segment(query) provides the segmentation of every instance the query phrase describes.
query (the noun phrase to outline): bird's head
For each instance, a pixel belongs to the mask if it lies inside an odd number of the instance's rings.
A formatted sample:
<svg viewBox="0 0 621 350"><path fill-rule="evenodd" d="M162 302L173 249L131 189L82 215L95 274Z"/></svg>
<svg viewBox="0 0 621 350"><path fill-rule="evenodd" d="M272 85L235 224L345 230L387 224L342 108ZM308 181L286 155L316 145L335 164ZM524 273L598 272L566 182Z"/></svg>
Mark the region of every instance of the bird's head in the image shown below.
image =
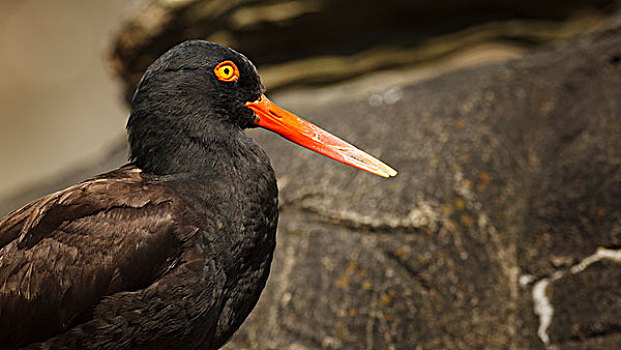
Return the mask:
<svg viewBox="0 0 621 350"><path fill-rule="evenodd" d="M245 128L251 126L254 120L254 113L244 106L245 101L253 101L259 99L264 90L254 65L244 56L231 49L210 42L194 40L182 43L172 48L157 59L147 70L139 83L131 103L133 113L145 110L166 110L165 115L175 119L175 123L183 123L183 118L192 119L188 121L210 123L215 120L236 127Z"/></svg>
<svg viewBox="0 0 621 350"><path fill-rule="evenodd" d="M182 43L167 51L150 66L139 83L131 103L132 113L128 122L129 139L133 159L139 153L158 151L156 145L140 142L147 138L165 138L161 142L174 142L176 138L196 138L208 142L216 133L221 135L251 127L259 126L275 132L297 144L338 161L384 177L395 176L397 172L375 158L271 102L264 94L265 90L254 65L243 55L231 49L206 41L193 40Z"/></svg>

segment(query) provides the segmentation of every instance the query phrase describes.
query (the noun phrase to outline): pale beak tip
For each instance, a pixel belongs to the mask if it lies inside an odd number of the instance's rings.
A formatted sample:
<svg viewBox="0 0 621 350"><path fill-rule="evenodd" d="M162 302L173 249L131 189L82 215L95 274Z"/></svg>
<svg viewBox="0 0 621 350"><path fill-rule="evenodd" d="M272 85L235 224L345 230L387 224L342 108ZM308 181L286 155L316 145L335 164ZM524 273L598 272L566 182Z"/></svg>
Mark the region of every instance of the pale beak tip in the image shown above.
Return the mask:
<svg viewBox="0 0 621 350"><path fill-rule="evenodd" d="M398 173L397 171L384 164L384 169L376 171L372 171L372 173L384 178L388 178L396 176Z"/></svg>

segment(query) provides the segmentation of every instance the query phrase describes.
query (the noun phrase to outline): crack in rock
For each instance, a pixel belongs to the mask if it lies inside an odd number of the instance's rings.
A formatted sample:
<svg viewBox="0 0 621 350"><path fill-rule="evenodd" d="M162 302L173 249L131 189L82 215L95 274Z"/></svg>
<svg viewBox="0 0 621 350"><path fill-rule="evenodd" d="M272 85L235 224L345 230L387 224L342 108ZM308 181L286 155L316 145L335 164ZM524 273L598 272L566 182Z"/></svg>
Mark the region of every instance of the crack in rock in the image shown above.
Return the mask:
<svg viewBox="0 0 621 350"><path fill-rule="evenodd" d="M386 231L403 230L407 232L415 232L422 229L433 232L438 229L438 225L442 223L442 214L430 204L420 200L415 207L405 216L392 215L384 212L381 216L376 214L364 214L354 210L343 209L341 210L334 210L323 206L307 205L302 206L301 209L309 212L316 213L334 223L355 229L367 229L375 231Z"/></svg>
<svg viewBox="0 0 621 350"><path fill-rule="evenodd" d="M548 329L552 321L554 313L554 309L550 300L547 295L547 289L550 284L568 274L577 274L583 271L592 264L604 260L610 260L621 264L621 249L616 250L599 247L595 253L585 258L580 262L564 270L554 272L550 277L541 279L534 284L532 291L532 295L534 306L534 312L539 318L539 327L537 333L543 344L548 348L552 348L548 333ZM526 286L536 279L531 275L522 275L519 280L522 287Z"/></svg>

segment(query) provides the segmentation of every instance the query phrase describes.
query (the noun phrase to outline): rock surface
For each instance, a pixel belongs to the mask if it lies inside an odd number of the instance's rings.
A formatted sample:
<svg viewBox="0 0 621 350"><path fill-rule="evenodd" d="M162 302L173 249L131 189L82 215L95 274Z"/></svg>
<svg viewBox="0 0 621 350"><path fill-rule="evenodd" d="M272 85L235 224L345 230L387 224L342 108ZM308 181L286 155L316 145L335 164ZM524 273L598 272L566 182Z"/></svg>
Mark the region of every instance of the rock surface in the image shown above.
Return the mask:
<svg viewBox="0 0 621 350"><path fill-rule="evenodd" d="M309 119L384 160L399 171L398 177L386 181L323 159L268 133L251 131L271 156L281 187L281 215L275 259L268 284L256 308L226 349L516 349L556 347L566 349L614 349L621 341L621 144L621 17L597 31L504 64L451 73L429 81L331 99L329 103L300 107ZM296 111L296 100L320 97L322 88L304 95L282 95L279 102ZM119 150L110 162L121 162L124 152Z"/></svg>
<svg viewBox="0 0 621 350"><path fill-rule="evenodd" d="M549 344L576 349L613 349L619 342L621 323L620 273L621 245L621 26L612 27L503 65L453 73L431 81L401 88L398 99L385 99L380 105L368 97L333 104L313 112L313 121L373 152L400 171L399 176L389 182L324 161L305 151L290 152L288 144L259 135L281 177L283 206L274 268L260 304L227 348L340 348L407 349L416 348L543 348Z"/></svg>
<svg viewBox="0 0 621 350"><path fill-rule="evenodd" d="M235 48L249 57L259 66L263 82L271 89L303 84L318 84L343 80L376 70L427 63L475 45L490 42L520 48L571 37L597 24L618 7L618 0L556 0L543 2L534 0L513 1L505 0L442 0L431 2L392 0L362 2L354 0L209 0L151 0L145 2L131 19L126 22L116 39L111 57L111 65L127 86L129 96L148 65L174 44L191 38L204 38Z"/></svg>

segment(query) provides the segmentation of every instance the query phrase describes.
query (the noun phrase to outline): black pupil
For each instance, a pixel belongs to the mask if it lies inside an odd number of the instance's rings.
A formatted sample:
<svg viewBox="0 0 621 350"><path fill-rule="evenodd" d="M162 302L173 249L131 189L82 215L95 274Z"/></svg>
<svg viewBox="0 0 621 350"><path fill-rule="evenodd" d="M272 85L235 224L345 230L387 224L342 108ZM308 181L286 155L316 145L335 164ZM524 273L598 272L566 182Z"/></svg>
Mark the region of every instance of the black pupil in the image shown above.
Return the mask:
<svg viewBox="0 0 621 350"><path fill-rule="evenodd" d="M224 69L224 74L227 75L229 74L229 68L228 67Z"/></svg>

